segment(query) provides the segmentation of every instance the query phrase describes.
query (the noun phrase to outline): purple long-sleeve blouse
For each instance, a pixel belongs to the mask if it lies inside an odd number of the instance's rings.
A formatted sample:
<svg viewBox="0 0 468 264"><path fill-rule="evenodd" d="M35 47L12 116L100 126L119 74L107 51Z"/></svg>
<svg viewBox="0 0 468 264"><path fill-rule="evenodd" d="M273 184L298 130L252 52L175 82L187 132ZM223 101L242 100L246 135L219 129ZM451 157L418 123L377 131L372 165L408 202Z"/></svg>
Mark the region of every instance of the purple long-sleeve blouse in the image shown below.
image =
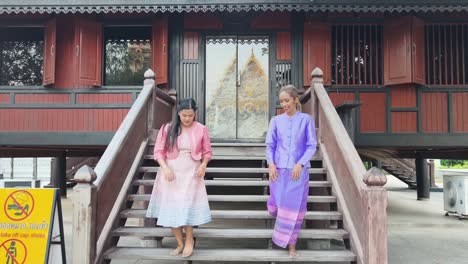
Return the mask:
<svg viewBox="0 0 468 264"><path fill-rule="evenodd" d="M302 164L305 168L310 168L310 160L315 153L317 144L315 130L315 123L313 119L310 115L301 112L297 112L291 117L287 116L285 113L274 117L271 120L266 138L266 156L268 164L275 164L277 168L287 168L292 169L298 163Z"/></svg>

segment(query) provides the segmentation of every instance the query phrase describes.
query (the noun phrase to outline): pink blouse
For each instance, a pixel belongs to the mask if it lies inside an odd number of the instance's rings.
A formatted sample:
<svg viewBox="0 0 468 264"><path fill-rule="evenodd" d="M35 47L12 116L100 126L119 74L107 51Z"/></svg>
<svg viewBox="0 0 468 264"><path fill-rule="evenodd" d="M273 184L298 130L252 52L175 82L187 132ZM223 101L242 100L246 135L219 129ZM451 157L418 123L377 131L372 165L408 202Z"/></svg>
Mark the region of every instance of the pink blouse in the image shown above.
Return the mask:
<svg viewBox="0 0 468 264"><path fill-rule="evenodd" d="M211 159L212 155L212 149L208 129L203 125L195 121L188 132L191 135L189 136L191 149L191 155L194 160ZM164 125L159 131L156 140L154 150L154 160L161 159L174 159L178 157L179 151L176 144L173 149L168 150L165 145L166 140L167 138L169 125ZM177 138L180 140L180 137Z"/></svg>

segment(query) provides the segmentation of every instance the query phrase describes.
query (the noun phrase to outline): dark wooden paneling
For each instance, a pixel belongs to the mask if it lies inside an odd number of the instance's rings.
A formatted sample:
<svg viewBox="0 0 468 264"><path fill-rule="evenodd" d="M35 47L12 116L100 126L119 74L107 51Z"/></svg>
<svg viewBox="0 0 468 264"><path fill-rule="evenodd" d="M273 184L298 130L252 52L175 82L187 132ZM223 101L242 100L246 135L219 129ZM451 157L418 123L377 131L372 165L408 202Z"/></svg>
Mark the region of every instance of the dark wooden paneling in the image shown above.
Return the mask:
<svg viewBox="0 0 468 264"><path fill-rule="evenodd" d="M412 82L419 84L425 84L426 80L425 75L426 75L425 62L425 36L424 21L416 17L412 17L412 49Z"/></svg>
<svg viewBox="0 0 468 264"><path fill-rule="evenodd" d="M188 13L184 14L184 28L187 29L222 29L223 27L223 23L219 17L211 13L202 13L198 12L196 13Z"/></svg>
<svg viewBox="0 0 468 264"><path fill-rule="evenodd" d="M74 31L75 27L73 18L69 16L58 16L57 19L57 34L56 63L60 67L56 67L55 86L57 88L69 88L74 87L75 83L75 75L76 73L74 63L76 59L76 48L74 44Z"/></svg>
<svg viewBox="0 0 468 264"><path fill-rule="evenodd" d="M249 26L253 29L290 29L290 23L291 17L289 12L265 12L253 18Z"/></svg>
<svg viewBox="0 0 468 264"><path fill-rule="evenodd" d="M277 51L276 56L277 60L291 60L291 33L289 32L278 32L277 35Z"/></svg>
<svg viewBox="0 0 468 264"><path fill-rule="evenodd" d="M355 101L355 97L354 93L345 93L331 92L330 91L329 96L334 106L338 106L337 105L346 101L350 102L351 101Z"/></svg>
<svg viewBox="0 0 468 264"><path fill-rule="evenodd" d="M168 18L165 14L164 16L157 18L153 23L152 36L153 48L152 52L153 60L153 68L156 75L156 84L161 84L168 83Z"/></svg>
<svg viewBox="0 0 468 264"><path fill-rule="evenodd" d="M44 52L43 73L43 84L44 86L52 84L55 82L56 49L56 18L52 18L51 20L47 22L45 26L44 43L44 49L43 54Z"/></svg>
<svg viewBox="0 0 468 264"><path fill-rule="evenodd" d="M331 85L331 67L330 62L331 54L330 43L331 33L329 24L309 21L304 24L303 63L304 84L306 87L310 85L312 71L315 67L319 67L324 72L324 85Z"/></svg>
<svg viewBox="0 0 468 264"><path fill-rule="evenodd" d="M76 97L76 103L83 104L113 104L117 103L118 104L131 103L132 101L132 95L130 94L118 94L114 93L112 94L77 94Z"/></svg>
<svg viewBox="0 0 468 264"><path fill-rule="evenodd" d="M70 103L70 98L69 94L16 94L15 97L15 103L22 104L27 104L31 103L40 104L66 104Z"/></svg>
<svg viewBox="0 0 468 264"><path fill-rule="evenodd" d="M448 120L447 97L447 93L441 92L435 92L431 93L422 93L421 96L422 126L423 132L448 132Z"/></svg>
<svg viewBox="0 0 468 264"><path fill-rule="evenodd" d="M201 92L199 88L200 84L199 75L199 63L196 61L189 62L183 61L181 65L182 75L183 76L181 85L177 93L179 98L195 98L196 102L200 102L204 100Z"/></svg>
<svg viewBox="0 0 468 264"><path fill-rule="evenodd" d="M42 131L47 132L47 131L80 132L78 131L89 132L93 131L100 132L112 132L117 130L129 110L130 109L62 109L58 112L57 109L0 109L0 131L32 131L30 132Z"/></svg>
<svg viewBox="0 0 468 264"><path fill-rule="evenodd" d="M362 106L360 108L360 132L386 132L386 93L360 93L360 101L362 102Z"/></svg>
<svg viewBox="0 0 468 264"><path fill-rule="evenodd" d="M96 22L94 18L84 17L77 18L75 32L75 51L77 55L77 86L79 87L98 86L102 85L102 51L103 47L102 38L103 33L101 23Z"/></svg>
<svg viewBox="0 0 468 264"><path fill-rule="evenodd" d="M183 55L184 59L189 60L198 60L199 56L198 47L199 49L199 36L198 32L185 32L184 35L184 53Z"/></svg>
<svg viewBox="0 0 468 264"><path fill-rule="evenodd" d="M453 116L453 132L468 132L468 93L452 93L452 111L451 109Z"/></svg>
<svg viewBox="0 0 468 264"><path fill-rule="evenodd" d="M384 29L384 84L389 85L407 83L411 83L411 30L410 32L411 18L408 16L402 17L394 18L385 22Z"/></svg>
<svg viewBox="0 0 468 264"><path fill-rule="evenodd" d="M392 126L391 131L395 133L402 132L417 132L417 113L415 112L392 112L391 115L391 122Z"/></svg>
<svg viewBox="0 0 468 264"><path fill-rule="evenodd" d="M416 107L416 90L414 85L410 84L401 85L392 87L391 88L391 107L393 108L404 107Z"/></svg>
<svg viewBox="0 0 468 264"><path fill-rule="evenodd" d="M5 104L10 102L10 95L8 94L0 94L0 103L5 103Z"/></svg>

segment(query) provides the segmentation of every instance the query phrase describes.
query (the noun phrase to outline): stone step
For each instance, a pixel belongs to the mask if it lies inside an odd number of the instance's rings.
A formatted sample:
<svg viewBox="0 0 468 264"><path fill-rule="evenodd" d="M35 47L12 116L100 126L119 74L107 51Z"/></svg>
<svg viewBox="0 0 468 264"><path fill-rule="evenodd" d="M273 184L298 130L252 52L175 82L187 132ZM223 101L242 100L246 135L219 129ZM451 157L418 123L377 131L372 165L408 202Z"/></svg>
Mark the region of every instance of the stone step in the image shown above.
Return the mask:
<svg viewBox="0 0 468 264"><path fill-rule="evenodd" d="M269 196L267 195L208 195L208 200L211 202L266 202ZM308 202L317 203L336 203L336 197L332 196L308 196ZM128 196L128 200L133 201L149 201L151 196L150 194L132 194Z"/></svg>
<svg viewBox="0 0 468 264"><path fill-rule="evenodd" d="M193 232L195 237L202 238L229 238L256 239L254 238L263 239L268 239L272 237L273 229L237 229L215 228L195 228ZM111 232L113 236L122 236L145 237L173 237L171 228L153 227L120 227ZM299 234L299 238L306 239L345 239L349 238L348 232L342 229L302 229Z"/></svg>
<svg viewBox="0 0 468 264"><path fill-rule="evenodd" d="M261 210L211 210L212 218L215 219L274 219L267 211ZM342 213L335 211L310 211L306 213L305 218L307 220L342 220ZM145 209L127 209L120 212L121 218L145 218L147 210Z"/></svg>
<svg viewBox="0 0 468 264"><path fill-rule="evenodd" d="M207 173L223 173L227 174L236 173L268 173L268 168L240 168L230 167L232 168L226 167L208 167L206 170ZM138 171L141 173L155 173L158 171L159 167L155 167L153 166L149 167L143 166L145 167L140 167ZM322 168L310 168L309 171L310 174L324 174L326 173L326 169Z"/></svg>
<svg viewBox="0 0 468 264"><path fill-rule="evenodd" d="M286 250L270 249L196 249L191 257L186 258L170 256L172 249L152 248L122 247L113 247L104 253L105 259L146 260L155 260L202 261L223 262L221 261L262 262L272 261L277 262L291 262ZM350 250L298 250L298 255L293 262L323 262L327 263L334 262L348 262L357 260L355 256Z"/></svg>
<svg viewBox="0 0 468 264"><path fill-rule="evenodd" d="M227 180L205 180L205 186L230 186L228 187L236 186L256 186L265 187L269 185L269 182L266 180L259 180L255 179L251 180L234 180L231 179ZM327 181L309 181L309 187L332 187L332 183ZM154 179L145 179L143 180L135 180L133 183L134 186L154 186Z"/></svg>

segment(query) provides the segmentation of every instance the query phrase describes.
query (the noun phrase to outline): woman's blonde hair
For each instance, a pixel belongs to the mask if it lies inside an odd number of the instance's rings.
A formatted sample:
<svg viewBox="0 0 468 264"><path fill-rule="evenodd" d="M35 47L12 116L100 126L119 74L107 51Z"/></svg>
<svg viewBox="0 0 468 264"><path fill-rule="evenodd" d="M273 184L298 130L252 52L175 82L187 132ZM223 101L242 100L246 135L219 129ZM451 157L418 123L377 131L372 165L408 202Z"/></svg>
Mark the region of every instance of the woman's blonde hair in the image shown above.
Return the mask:
<svg viewBox="0 0 468 264"><path fill-rule="evenodd" d="M296 109L299 111L302 111L302 106L299 100L299 94L297 88L293 85L290 84L290 85L283 86L280 90L278 96L283 92L287 93L287 94L295 100L297 99L296 105Z"/></svg>

